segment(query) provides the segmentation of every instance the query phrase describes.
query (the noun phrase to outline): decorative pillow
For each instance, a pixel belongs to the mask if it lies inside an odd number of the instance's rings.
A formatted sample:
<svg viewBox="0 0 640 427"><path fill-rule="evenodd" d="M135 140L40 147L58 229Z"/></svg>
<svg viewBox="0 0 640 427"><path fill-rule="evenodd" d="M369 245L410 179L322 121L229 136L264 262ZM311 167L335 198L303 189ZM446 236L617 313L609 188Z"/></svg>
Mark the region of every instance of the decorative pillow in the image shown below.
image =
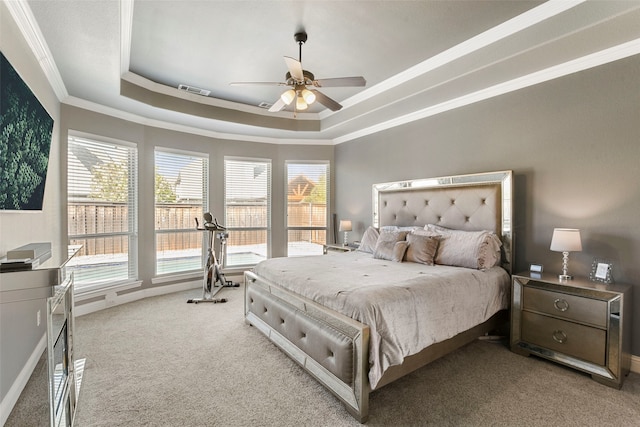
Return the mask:
<svg viewBox="0 0 640 427"><path fill-rule="evenodd" d="M431 232L440 234L442 237L439 243L435 259L436 264L448 265L478 269L487 269L500 264L501 259L501 255L500 251L501 243L498 237L494 233L487 231L474 231L454 230L432 224L428 224L424 228Z"/></svg>
<svg viewBox="0 0 640 427"><path fill-rule="evenodd" d="M397 262L402 262L408 244L405 240L405 238L408 233L407 231L382 231L379 236L376 245L374 253L374 258L396 261ZM398 245L396 248L396 243L403 243L403 245Z"/></svg>
<svg viewBox="0 0 640 427"><path fill-rule="evenodd" d="M357 250L360 251L373 254L375 250L379 235L378 230L371 226L369 226L363 235L361 242Z"/></svg>
<svg viewBox="0 0 640 427"><path fill-rule="evenodd" d="M439 243L440 237L439 235L423 235L414 233L410 233L406 237L408 243L408 247L405 254L405 261L429 265L433 265Z"/></svg>
<svg viewBox="0 0 640 427"><path fill-rule="evenodd" d="M391 241L381 241L379 240L374 253L374 258L388 260L396 262L402 262L409 244L408 242L404 240L395 242Z"/></svg>

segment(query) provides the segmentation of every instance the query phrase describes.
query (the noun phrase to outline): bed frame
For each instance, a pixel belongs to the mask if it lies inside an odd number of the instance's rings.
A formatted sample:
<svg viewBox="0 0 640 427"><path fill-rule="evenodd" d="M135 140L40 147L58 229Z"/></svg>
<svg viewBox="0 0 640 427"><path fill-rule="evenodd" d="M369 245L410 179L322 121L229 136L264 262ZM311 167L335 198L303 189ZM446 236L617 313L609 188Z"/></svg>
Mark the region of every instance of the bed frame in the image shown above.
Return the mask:
<svg viewBox="0 0 640 427"><path fill-rule="evenodd" d="M369 327L368 326L289 291L251 272L245 272L245 322L254 326L344 403L351 415L362 423L366 422L369 412L369 394L371 390L368 380ZM503 244L503 267L511 274L513 257L512 208L512 171L494 172L377 184L373 186L373 225L377 227L386 225L409 226L431 223L462 230L490 230L501 236ZM499 326L508 319L506 311L501 311L483 323L442 342L434 344L414 355L406 357L402 365L389 367L377 385L377 389L469 343Z"/></svg>

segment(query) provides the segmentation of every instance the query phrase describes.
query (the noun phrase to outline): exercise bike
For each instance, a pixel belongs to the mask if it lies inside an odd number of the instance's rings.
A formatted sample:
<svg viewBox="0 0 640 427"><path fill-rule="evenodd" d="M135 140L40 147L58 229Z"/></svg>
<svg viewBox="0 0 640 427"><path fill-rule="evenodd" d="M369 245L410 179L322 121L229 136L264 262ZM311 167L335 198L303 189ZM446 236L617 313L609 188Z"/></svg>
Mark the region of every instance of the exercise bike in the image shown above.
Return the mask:
<svg viewBox="0 0 640 427"><path fill-rule="evenodd" d="M204 225L201 227L197 218L195 218L196 226L196 230L208 231L208 245L203 277L203 294L202 298L189 299L186 303L198 303L202 302L215 303L223 303L227 302L227 298L215 298L218 292L227 287L239 287L239 283L227 280L222 272L221 267L224 261L224 255L228 233L225 227L219 224L216 219L212 217L211 213L204 213ZM220 242L220 261L216 256L214 245L216 237Z"/></svg>

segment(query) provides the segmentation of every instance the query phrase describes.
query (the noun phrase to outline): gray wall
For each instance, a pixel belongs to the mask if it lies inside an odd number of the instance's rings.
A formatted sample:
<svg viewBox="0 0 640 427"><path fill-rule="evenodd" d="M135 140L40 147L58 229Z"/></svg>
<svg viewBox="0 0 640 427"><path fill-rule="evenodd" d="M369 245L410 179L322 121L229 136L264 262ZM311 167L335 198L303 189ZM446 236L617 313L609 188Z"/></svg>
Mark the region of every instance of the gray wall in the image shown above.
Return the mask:
<svg viewBox="0 0 640 427"><path fill-rule="evenodd" d="M354 222L354 231L349 239L357 239L371 222L371 184L408 179L511 169L515 176L514 227L516 235L516 270L526 270L531 262L544 263L545 271L560 272L561 254L548 250L554 227L580 228L584 251L570 255L570 271L578 276L588 276L593 258L604 258L613 262L613 274L616 282L634 284L632 354L640 355L640 55L528 88L336 146L337 219L351 218Z"/></svg>
<svg viewBox="0 0 640 427"><path fill-rule="evenodd" d="M15 24L4 2L0 2L0 49L7 59L30 88L54 120L54 125L49 169L47 174L43 212L16 212L0 211L0 257L6 256L6 251L31 242L50 241L54 246L61 241L60 211L57 203L60 192L59 164L59 140L57 136L59 127L59 102L41 69L37 60ZM46 313L46 300L42 298L13 303L0 304L0 402L4 399L25 363L35 350L39 341L45 334L45 321L38 328L36 318L39 309L43 319Z"/></svg>

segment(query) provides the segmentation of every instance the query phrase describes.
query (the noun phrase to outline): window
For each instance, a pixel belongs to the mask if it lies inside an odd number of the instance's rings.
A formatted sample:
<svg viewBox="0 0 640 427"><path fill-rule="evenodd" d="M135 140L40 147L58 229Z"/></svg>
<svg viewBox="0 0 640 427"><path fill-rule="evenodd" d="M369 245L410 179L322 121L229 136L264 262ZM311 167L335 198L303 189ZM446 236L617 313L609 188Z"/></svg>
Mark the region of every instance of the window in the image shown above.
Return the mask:
<svg viewBox="0 0 640 427"><path fill-rule="evenodd" d="M318 255L323 253L323 246L326 242L328 227L329 173L329 164L325 162L286 162L287 200L287 228L288 256Z"/></svg>
<svg viewBox="0 0 640 427"><path fill-rule="evenodd" d="M270 160L225 157L224 175L225 183L225 225L229 233L224 264L228 267L234 267L254 265L268 257L269 252L271 205L271 164Z"/></svg>
<svg viewBox="0 0 640 427"><path fill-rule="evenodd" d="M203 215L207 211L208 189L208 156L202 154L156 148L155 153L155 227L156 273L158 275L203 269L203 250L205 239L204 232L196 230L195 217L203 224Z"/></svg>
<svg viewBox="0 0 640 427"><path fill-rule="evenodd" d="M68 140L67 160L68 164L67 180L68 192L68 232L71 245L82 244L83 248L72 260L70 267L74 272L76 290L87 289L131 281L137 279L137 150L135 146L120 142L106 142L71 136Z"/></svg>

